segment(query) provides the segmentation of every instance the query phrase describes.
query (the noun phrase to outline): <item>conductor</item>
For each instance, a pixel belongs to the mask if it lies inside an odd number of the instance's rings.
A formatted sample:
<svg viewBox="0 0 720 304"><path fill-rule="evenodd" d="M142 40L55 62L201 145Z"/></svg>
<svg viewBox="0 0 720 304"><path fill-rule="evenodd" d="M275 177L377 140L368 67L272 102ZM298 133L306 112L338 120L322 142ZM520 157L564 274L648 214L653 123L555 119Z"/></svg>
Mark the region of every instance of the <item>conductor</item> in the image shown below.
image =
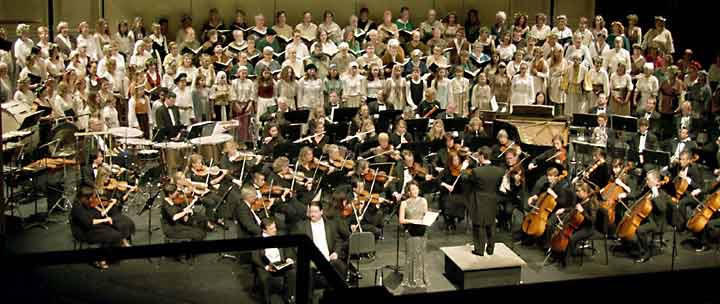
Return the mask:
<svg viewBox="0 0 720 304"><path fill-rule="evenodd" d="M492 255L494 251L494 245L495 221L497 210L497 205L500 200L499 189L504 173L503 169L491 164L490 157L492 150L486 146L482 146L479 150L477 154L478 167L474 168L464 179L472 185L467 189L471 189L468 199L468 205L469 215L472 221L473 227L473 236L474 250L471 252L476 255L483 256L486 251L488 255Z"/></svg>

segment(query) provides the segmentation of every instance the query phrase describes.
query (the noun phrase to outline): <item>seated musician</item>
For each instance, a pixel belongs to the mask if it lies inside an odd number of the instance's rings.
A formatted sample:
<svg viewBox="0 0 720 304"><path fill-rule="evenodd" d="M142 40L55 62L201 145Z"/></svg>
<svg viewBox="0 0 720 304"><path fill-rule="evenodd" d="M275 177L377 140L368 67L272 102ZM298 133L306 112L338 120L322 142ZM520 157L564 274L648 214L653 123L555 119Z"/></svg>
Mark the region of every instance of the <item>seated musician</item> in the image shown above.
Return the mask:
<svg viewBox="0 0 720 304"><path fill-rule="evenodd" d="M483 126L483 120L476 116L470 119L468 124L463 134L462 142L467 145L481 138L487 138L488 136Z"/></svg>
<svg viewBox="0 0 720 304"><path fill-rule="evenodd" d="M324 105L325 113L330 119L332 121L334 117L334 111L341 107L341 100L339 96L337 91L330 91L328 94L327 100Z"/></svg>
<svg viewBox="0 0 720 304"><path fill-rule="evenodd" d="M454 152L457 153L459 148L459 143L456 143L457 132L447 132L444 137L445 143L442 149L438 150L435 160L434 164L436 172L442 172L446 166L448 162L450 152Z"/></svg>
<svg viewBox="0 0 720 304"><path fill-rule="evenodd" d="M649 260L651 255L650 247L651 235L655 232L662 231L662 227L667 221L666 213L667 207L670 202L670 197L664 190L660 189L661 183L661 177L659 171L655 170L651 170L646 174L645 183L648 189L648 194L652 204L652 212L645 218L637 229L635 236L629 240L625 240L632 248L630 253L635 259L635 263L643 263ZM630 200L636 200L642 198L647 193L638 191L629 196ZM630 205L631 210L634 205Z"/></svg>
<svg viewBox="0 0 720 304"><path fill-rule="evenodd" d="M437 150L445 145L445 135L446 133L444 127L444 122L441 120L434 120L424 139L424 141L428 143L432 151L433 149Z"/></svg>
<svg viewBox="0 0 720 304"><path fill-rule="evenodd" d="M425 90L425 97L420 103L417 110L417 115L421 118L427 118L436 119L441 111L441 106L438 100L436 100L436 92L435 88L430 87Z"/></svg>
<svg viewBox="0 0 720 304"><path fill-rule="evenodd" d="M403 119L399 119L395 124L393 132L390 136L390 141L391 145L397 149L400 149L401 144L406 144L414 142L413 137L407 130L407 122Z"/></svg>
<svg viewBox="0 0 720 304"><path fill-rule="evenodd" d="M388 90L383 89L379 92L376 100L370 101L367 105L369 110L369 114L373 116L374 119L379 119L379 113L383 111L389 110L393 110L395 109L394 105L390 103L386 103L386 100L389 94Z"/></svg>
<svg viewBox="0 0 720 304"><path fill-rule="evenodd" d="M578 248L577 244L582 241L588 239L594 234L596 217L598 213L599 204L590 185L581 181L575 187L575 192L577 200L573 206L558 209L556 212L557 217L563 218L563 214L570 214L574 211L581 213L584 218L580 227L577 227L570 237L566 250L560 254L559 258L563 268L567 265L567 256L575 256ZM551 233L558 233L558 229L552 229ZM564 220L565 224L571 219L566 217Z"/></svg>
<svg viewBox="0 0 720 304"><path fill-rule="evenodd" d="M528 166L528 170L532 170L540 166L550 163L554 164L559 167L565 170L567 169L567 152L564 146L563 140L560 135L555 135L552 139L553 148L550 149L535 157L532 161Z"/></svg>
<svg viewBox="0 0 720 304"><path fill-rule="evenodd" d="M180 117L180 113L178 109L175 105L176 94L170 91L165 97L163 105L155 112L155 123L158 130L155 140L160 142L179 138L180 132L182 128L182 123Z"/></svg>
<svg viewBox="0 0 720 304"><path fill-rule="evenodd" d="M190 239L195 241L204 240L206 237L206 231L214 229L205 216L196 214L191 206L193 199L191 196L187 196L183 191L174 184L166 184L163 189L165 197L162 206L162 228L165 235L170 238L181 239Z"/></svg>
<svg viewBox="0 0 720 304"><path fill-rule="evenodd" d="M241 171L244 171L243 175L247 175L251 167L255 166L261 163L263 157L248 153L242 153L238 150L239 146L233 139L223 144L223 155L220 161L220 168L228 171L227 176L243 180L244 176L240 177Z"/></svg>
<svg viewBox="0 0 720 304"><path fill-rule="evenodd" d="M94 185L103 201L113 201L113 208L105 208L112 214L120 213L122 208L121 205L125 205L128 199L130 192L136 192L138 188L136 186L122 185L114 178L111 179L113 173L118 171L112 172L111 166L102 166L95 170L97 171ZM127 182L122 182L123 184L127 184ZM134 231L134 225L132 230Z"/></svg>
<svg viewBox="0 0 720 304"><path fill-rule="evenodd" d="M577 176L573 183L577 181L578 179L582 179L586 182L590 184L594 189L598 189L602 187L608 183L610 176L610 167L606 160L606 154L604 149L600 148L594 148L592 154L593 159L593 163L584 170L581 175Z"/></svg>
<svg viewBox="0 0 720 304"><path fill-rule="evenodd" d="M690 214L702 199L703 178L697 164L694 163L690 151L686 150L680 153L679 161L667 168L663 168L663 172L667 172L669 176L674 177L674 183L678 185L683 178L687 184L686 190L682 195L678 193L678 187L675 188L676 192L674 198L679 200L675 204L671 204L671 223L681 232L685 230L685 224L690 217Z"/></svg>
<svg viewBox="0 0 720 304"><path fill-rule="evenodd" d="M352 119L352 127L350 128L350 132L358 132L362 127L363 122L366 120L372 120L372 117L370 115L370 111L368 106L364 104L359 107L357 112L353 118Z"/></svg>
<svg viewBox="0 0 720 304"><path fill-rule="evenodd" d="M312 106L311 106L309 110L308 123L309 126L314 126L317 122L321 121L326 124L332 123L332 121L329 116L326 115L324 107L322 104L316 104Z"/></svg>
<svg viewBox="0 0 720 304"><path fill-rule="evenodd" d="M502 129L497 133L498 144L493 146L492 150L493 152L491 161L497 162L501 161L505 151L510 148L520 148L519 144L513 140L510 139L508 134L506 130Z"/></svg>
<svg viewBox="0 0 720 304"><path fill-rule="evenodd" d="M92 162L98 152L103 154L108 152L110 147L109 144L110 144L104 137L104 135L94 134L96 135L85 136L84 139L82 160L84 164L88 164ZM89 121L89 126L90 132L103 132L105 128L104 124L100 118L96 117L91 117Z"/></svg>
<svg viewBox="0 0 720 304"><path fill-rule="evenodd" d="M661 114L656 110L656 105L657 101L656 98L651 96L646 100L643 108L637 110L633 115L639 119L645 119L649 121L650 127L650 131L656 135L661 135L659 134Z"/></svg>
<svg viewBox="0 0 720 304"><path fill-rule="evenodd" d="M260 117L260 121L266 124L272 122L273 122L277 125L281 126L286 124L287 122L284 117L284 114L290 111L290 109L286 98L282 97L277 97L277 105L269 105L264 113Z"/></svg>
<svg viewBox="0 0 720 304"><path fill-rule="evenodd" d="M409 182L414 180L422 187L426 182L431 180L434 178L427 169L421 162L416 162L412 151L408 150L403 150L401 153L402 157L402 161L397 161L391 173L394 178L393 179L386 191L397 201L401 201L404 193L405 187Z"/></svg>
<svg viewBox="0 0 720 304"><path fill-rule="evenodd" d="M312 147L316 152L318 156L325 145L328 143L329 137L325 135L325 120L315 120L310 124L311 128L310 133L313 135L306 140L310 142Z"/></svg>
<svg viewBox="0 0 720 304"><path fill-rule="evenodd" d="M685 101L680 104L678 113L673 117L673 124L675 128L678 129L687 128L688 130L692 130L696 127L692 125L693 119L697 118L697 114L693 113L692 103L689 101Z"/></svg>
<svg viewBox="0 0 720 304"><path fill-rule="evenodd" d="M679 128L678 131L678 136L670 141L669 152L672 153L671 158L671 162L675 163L679 161L680 154L684 151L692 151L693 148L697 148L697 144L690 137L690 130L687 128Z"/></svg>
<svg viewBox="0 0 720 304"><path fill-rule="evenodd" d="M256 197L268 199L271 205L267 206L268 214L271 216L282 214L283 221L278 224L282 231L286 231L295 226L293 225L304 218L305 206L293 196L289 188L280 186L276 184L272 184L272 190L270 187L271 183L266 181L266 177L263 171L256 167L252 171L251 177L244 185L244 187L249 187L256 190Z"/></svg>
<svg viewBox="0 0 720 304"><path fill-rule="evenodd" d="M217 205L221 199L216 193L212 192L205 187L200 186L185 176L185 174L181 171L177 171L174 175L172 179L178 190L191 200L196 196L199 198L197 204L205 206L205 217L210 217L210 214L218 217L221 210L215 211ZM212 222L209 222L209 226L214 230L215 226ZM231 209L233 207L227 207Z"/></svg>
<svg viewBox="0 0 720 304"><path fill-rule="evenodd" d="M638 132L632 135L628 142L629 148L630 146L631 155L637 153L639 157L633 157L633 159L636 159L640 164L644 164L644 158L642 154L643 150L658 150L659 148L658 138L654 133L649 130L649 121L643 117L638 120Z"/></svg>
<svg viewBox="0 0 720 304"><path fill-rule="evenodd" d="M325 146L325 152L328 156L328 162L333 168L333 173L328 172L320 186L327 190L333 190L343 184L349 184L349 176L352 175L352 171L355 166L355 161L352 160L351 153L344 147L332 144Z"/></svg>
<svg viewBox="0 0 720 304"><path fill-rule="evenodd" d="M598 126L594 128L591 139L591 143L603 146L604 147L614 147L614 131L607 126L609 118L608 114L602 113L597 115L597 120Z"/></svg>
<svg viewBox="0 0 720 304"><path fill-rule="evenodd" d="M469 189L464 185L464 181L460 179L460 175L464 170L461 169L463 162L456 151L450 151L442 150L444 156L444 160L443 170L438 173L437 180L440 187L439 207L444 218L445 228L449 232L457 230L456 224L464 218L465 212L465 207L466 195Z"/></svg>
<svg viewBox="0 0 720 304"><path fill-rule="evenodd" d="M309 176L305 176L305 174L300 171L300 168L296 168L297 172L290 168L288 157L281 156L274 160L272 167L272 172L268 175L267 180L275 185L290 189L290 191L294 191L296 197L301 201L305 201L311 199L311 193L309 192L312 188L313 184ZM299 155L303 155L302 151Z"/></svg>
<svg viewBox="0 0 720 304"><path fill-rule="evenodd" d="M265 126L265 135L262 140L261 147L261 154L272 158L272 152L277 146L286 142L280 131L279 125L275 123L272 123Z"/></svg>
<svg viewBox="0 0 720 304"><path fill-rule="evenodd" d="M505 170L499 189L501 196L499 203L498 223L500 227L506 227L513 232L517 232L518 227L512 227L511 223L520 221L513 221L513 216L520 217L527 211L527 206L524 202L527 193L526 189L525 174L525 170L521 159L522 153L518 147L512 147L507 149L504 155L504 161L496 166ZM493 156L490 148L485 147L480 149L480 154L489 154L478 160L488 163Z"/></svg>
<svg viewBox="0 0 720 304"><path fill-rule="evenodd" d="M354 151L360 149L365 142L369 142L377 139L375 130L375 126L371 118L365 118L360 123L360 127L356 129L352 127L352 130L356 130L354 134L348 134L348 136L338 142Z"/></svg>
<svg viewBox="0 0 720 304"><path fill-rule="evenodd" d="M608 185L613 184L619 187L621 187L623 192L618 197L618 199L624 201L627 197L633 193L633 189L637 189L637 183L636 176L631 172L633 164L620 159L612 159L612 170ZM624 213L625 209L623 205L618 203L615 207L615 217L613 222L608 217L608 213L603 207L599 210L597 218L597 227L606 227L609 235L616 235L615 230L619 221ZM607 193L601 192L602 200L608 200ZM625 168L624 174L621 174Z"/></svg>
<svg viewBox="0 0 720 304"><path fill-rule="evenodd" d="M102 203L93 188L87 185L81 185L77 193L76 201L73 205L70 216L70 221L72 233L77 240L95 244L99 244L105 247L110 246L121 246L125 247L130 246L129 239L134 230L134 224L127 216L120 214L111 214L106 212ZM103 260L94 263L95 266L101 269L108 269L107 262Z"/></svg>
<svg viewBox="0 0 720 304"><path fill-rule="evenodd" d="M222 217L217 213L216 206L221 202L221 196L218 192L221 188L221 184L227 175L228 171L222 169L216 170L218 166L209 167L204 164L202 155L193 153L190 157L190 181L193 186L195 194L202 196L201 201L206 206L206 216L211 220L215 222L220 226L225 227Z"/></svg>
<svg viewBox="0 0 720 304"><path fill-rule="evenodd" d="M293 252L288 248L268 248L254 251L252 252L252 262L260 284L266 303L274 303L270 298L280 297L291 302L295 295L296 275L296 271L293 258ZM278 235L278 227L276 219L269 217L261 220L262 237L272 237ZM275 265L281 265L284 264L292 264L279 269Z"/></svg>
<svg viewBox="0 0 720 304"><path fill-rule="evenodd" d="M98 170L103 167L104 163L104 152L97 150L91 154L93 156L90 158L91 162L87 165L83 166L81 172L81 183L90 186L95 185L95 182L98 175Z"/></svg>
<svg viewBox="0 0 720 304"><path fill-rule="evenodd" d="M390 145L389 136L387 133L383 132L377 136L378 142L378 146L370 149L361 154L362 159L372 159L372 163L381 163L388 162L392 160L399 160L400 156L398 152Z"/></svg>
<svg viewBox="0 0 720 304"><path fill-rule="evenodd" d="M362 208L359 212L360 224L362 231L371 232L375 235L376 240L380 240L384 239L383 232L385 221L384 219L385 215L381 205L386 201L380 194L379 188L377 184L373 187L372 183L368 183L362 178L353 178L351 182L353 189L353 194L352 201ZM380 197L377 203L369 202L370 198L368 196L372 193ZM352 231L357 231L357 227L351 227ZM357 224L356 220L353 224Z"/></svg>
<svg viewBox="0 0 720 304"><path fill-rule="evenodd" d="M322 203L316 201L312 201L308 203L307 212L307 219L297 224L294 233L304 234L311 238L318 249L343 279L345 275L347 267L343 261L345 259L342 255L345 246L338 232L335 222L325 220L323 213L323 207ZM320 279L313 275L313 281Z"/></svg>
<svg viewBox="0 0 720 304"><path fill-rule="evenodd" d="M568 186L568 183L563 181L563 178L567 175L567 171L562 173L556 168L552 167L546 170L546 175L540 179L530 193L532 194L528 199L528 210L533 209L539 205L538 199L543 194L549 195L556 200L556 208L571 208L574 204L571 191ZM523 238L525 242L539 241L544 245L546 245L554 226L553 222L558 218L551 214L548 218L548 223L546 227L544 236L538 239L534 239L526 234L523 234Z"/></svg>
<svg viewBox="0 0 720 304"><path fill-rule="evenodd" d="M597 105L590 108L588 111L589 114L598 115L605 113L603 114L612 114L608 105L608 101L607 96L603 93L599 93L597 97Z"/></svg>

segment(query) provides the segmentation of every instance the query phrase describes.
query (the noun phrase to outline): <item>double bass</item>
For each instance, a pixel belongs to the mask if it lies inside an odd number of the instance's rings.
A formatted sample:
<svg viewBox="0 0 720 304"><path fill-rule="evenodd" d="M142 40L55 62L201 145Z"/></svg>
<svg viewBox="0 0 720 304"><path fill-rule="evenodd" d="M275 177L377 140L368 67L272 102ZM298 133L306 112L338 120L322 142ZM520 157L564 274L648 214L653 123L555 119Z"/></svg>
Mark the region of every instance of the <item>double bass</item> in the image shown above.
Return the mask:
<svg viewBox="0 0 720 304"><path fill-rule="evenodd" d="M536 206L530 206L534 209L524 217L522 225L522 231L532 237L538 237L544 234L547 224L548 218L557 205L555 198L547 190L537 197ZM557 178L556 183L560 181L567 176L567 171L563 171ZM551 184L548 190L554 185L555 184Z"/></svg>
<svg viewBox="0 0 720 304"><path fill-rule="evenodd" d="M701 232L705 227L715 212L717 212L720 207L720 192L715 192L705 200L705 201L702 205L698 205L693 216L687 221L686 227L691 231L695 233Z"/></svg>
<svg viewBox="0 0 720 304"><path fill-rule="evenodd" d="M634 238L638 228L645 218L649 216L653 209L652 200L652 191L648 190L646 194L639 198L635 203L630 206L628 211L626 211L624 216L618 225L617 230L617 235L620 239L628 241ZM668 182L670 178L666 177L659 183L658 188Z"/></svg>

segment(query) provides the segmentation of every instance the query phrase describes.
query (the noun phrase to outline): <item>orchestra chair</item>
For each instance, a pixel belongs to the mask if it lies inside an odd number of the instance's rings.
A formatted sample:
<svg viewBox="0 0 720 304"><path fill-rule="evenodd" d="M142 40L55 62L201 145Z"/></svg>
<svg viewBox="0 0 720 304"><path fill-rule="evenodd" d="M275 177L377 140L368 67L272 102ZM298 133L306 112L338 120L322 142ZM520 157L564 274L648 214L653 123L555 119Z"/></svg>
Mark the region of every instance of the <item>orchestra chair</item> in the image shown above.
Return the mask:
<svg viewBox="0 0 720 304"><path fill-rule="evenodd" d="M68 223L70 227L72 237L73 245L73 250L75 251L85 249L97 248L101 247L100 244L95 243L91 243L84 240L85 239L82 232L78 226L74 224L71 215L68 218Z"/></svg>
<svg viewBox="0 0 720 304"><path fill-rule="evenodd" d="M576 250L579 254L580 262L580 266L582 266L584 262L584 258L585 256L584 252L587 248L591 250L591 255L595 255L598 251L595 245L595 241L603 241L603 245L605 254L605 266L609 265L608 247L608 243L607 234L596 231L594 231L593 235L584 242L578 242ZM589 247L584 245L589 243Z"/></svg>
<svg viewBox="0 0 720 304"><path fill-rule="evenodd" d="M362 262L361 261L360 256L364 254L375 253L376 248L375 238L373 232L355 232L350 235L349 240L349 245L347 257L348 273L347 277L350 281L350 268L353 267L357 269L357 273L360 274ZM379 271L383 266L376 266L374 262L370 262L366 266L375 271L375 285L377 285L378 269ZM359 287L360 276L358 276L356 283L356 287ZM355 265L352 262L352 258L353 256L357 257Z"/></svg>

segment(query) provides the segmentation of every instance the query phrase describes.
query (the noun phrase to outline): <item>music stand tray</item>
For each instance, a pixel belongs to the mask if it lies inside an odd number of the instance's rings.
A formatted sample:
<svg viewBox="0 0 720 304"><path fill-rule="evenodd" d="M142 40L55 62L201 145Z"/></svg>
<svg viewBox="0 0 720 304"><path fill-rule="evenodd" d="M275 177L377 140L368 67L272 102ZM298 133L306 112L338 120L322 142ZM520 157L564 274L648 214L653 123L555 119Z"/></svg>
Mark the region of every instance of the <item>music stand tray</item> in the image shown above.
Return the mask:
<svg viewBox="0 0 720 304"><path fill-rule="evenodd" d="M418 119L410 119L406 120L407 127L408 131L409 132L414 135L419 134L423 136L427 133L428 127L428 123L429 119L425 118L422 118Z"/></svg>
<svg viewBox="0 0 720 304"><path fill-rule="evenodd" d="M297 124L306 123L308 122L310 110L297 110L295 111L290 111L285 113L284 116L285 120L293 124Z"/></svg>
<svg viewBox="0 0 720 304"><path fill-rule="evenodd" d="M493 146L498 144L498 140L496 138L490 137L476 137L478 138L474 138L468 142L465 142L464 145L470 148L471 151L476 151L480 148L484 146L487 146L488 148L492 148Z"/></svg>
<svg viewBox="0 0 720 304"><path fill-rule="evenodd" d="M637 124L638 118L630 116L612 115L610 119L612 129L617 130L634 133L637 132Z"/></svg>
<svg viewBox="0 0 720 304"><path fill-rule="evenodd" d="M296 124L290 124L281 126L281 132L283 136L287 141L291 142L301 138L302 125L298 123Z"/></svg>
<svg viewBox="0 0 720 304"><path fill-rule="evenodd" d="M648 150L647 149L643 151L644 162L647 164L653 164L659 167L663 167L670 164L670 153L664 151Z"/></svg>
<svg viewBox="0 0 720 304"><path fill-rule="evenodd" d="M717 168L718 164L715 153L714 151L705 150L700 148L693 148L692 151L693 154L698 156L698 161L696 162L709 168Z"/></svg>
<svg viewBox="0 0 720 304"><path fill-rule="evenodd" d="M44 111L40 110L33 113L28 116L25 117L25 118L22 122L19 128L19 130L23 130L31 127L37 125Z"/></svg>
<svg viewBox="0 0 720 304"><path fill-rule="evenodd" d="M451 131L463 132L469 121L469 118L451 118L447 119L442 119L446 132L453 132Z"/></svg>
<svg viewBox="0 0 720 304"><path fill-rule="evenodd" d="M598 115L593 114L579 113L573 113L572 121L571 125L573 126L590 128L597 127L598 125L597 119Z"/></svg>
<svg viewBox="0 0 720 304"><path fill-rule="evenodd" d="M333 122L340 123L349 123L353 120L352 119L357 113L359 109L358 107L343 107L335 109L333 116Z"/></svg>
<svg viewBox="0 0 720 304"><path fill-rule="evenodd" d="M572 141L573 147L576 153L585 154L591 154L594 149L596 148L600 148L604 150L608 149L604 146L598 144L588 143L589 142Z"/></svg>
<svg viewBox="0 0 720 304"><path fill-rule="evenodd" d="M376 133L383 132L389 132L390 127L396 120L396 118L402 114L402 110L387 110L378 112L379 116L378 122L376 128Z"/></svg>
<svg viewBox="0 0 720 304"><path fill-rule="evenodd" d="M278 157L283 156L287 157L291 161L297 156L300 150L301 146L300 144L296 144L289 141L277 145L273 150L273 159Z"/></svg>

